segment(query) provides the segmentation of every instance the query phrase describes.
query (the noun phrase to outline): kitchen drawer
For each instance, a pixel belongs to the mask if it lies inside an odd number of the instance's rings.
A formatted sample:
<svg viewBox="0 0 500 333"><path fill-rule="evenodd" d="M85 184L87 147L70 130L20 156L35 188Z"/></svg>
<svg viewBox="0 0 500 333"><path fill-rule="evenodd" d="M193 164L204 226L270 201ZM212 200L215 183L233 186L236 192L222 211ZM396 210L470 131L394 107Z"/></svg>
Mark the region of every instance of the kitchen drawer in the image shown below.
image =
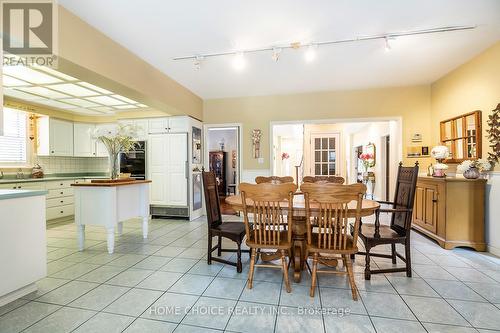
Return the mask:
<svg viewBox="0 0 500 333"><path fill-rule="evenodd" d="M60 197L73 196L73 192L74 192L73 188L63 188L59 189L49 189L48 192L47 199L56 198Z"/></svg>
<svg viewBox="0 0 500 333"><path fill-rule="evenodd" d="M18 183L17 185L17 189L30 190L45 190L45 184L42 182L27 182L23 183Z"/></svg>
<svg viewBox="0 0 500 333"><path fill-rule="evenodd" d="M47 208L46 211L46 219L49 220L70 216L74 215L74 204L69 204L71 205L67 205L56 207Z"/></svg>
<svg viewBox="0 0 500 333"><path fill-rule="evenodd" d="M69 205L74 203L74 197L72 196L67 196L69 197L64 197L48 199L46 201L46 207L48 208L61 206L65 205Z"/></svg>
<svg viewBox="0 0 500 333"><path fill-rule="evenodd" d="M89 182L91 181L88 179L77 179L72 182L74 184L79 184Z"/></svg>
<svg viewBox="0 0 500 333"><path fill-rule="evenodd" d="M17 184L13 183L9 183L11 184L0 184L0 189L17 189Z"/></svg>
<svg viewBox="0 0 500 333"><path fill-rule="evenodd" d="M46 189L49 190L54 189L69 188L74 181L75 180L62 180L60 181L50 181L46 183Z"/></svg>

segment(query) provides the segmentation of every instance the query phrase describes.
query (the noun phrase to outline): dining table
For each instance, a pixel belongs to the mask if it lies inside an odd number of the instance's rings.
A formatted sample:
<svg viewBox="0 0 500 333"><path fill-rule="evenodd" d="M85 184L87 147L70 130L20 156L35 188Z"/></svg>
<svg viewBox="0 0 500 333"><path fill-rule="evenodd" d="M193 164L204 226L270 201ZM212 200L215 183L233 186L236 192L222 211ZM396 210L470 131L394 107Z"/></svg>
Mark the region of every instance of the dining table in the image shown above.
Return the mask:
<svg viewBox="0 0 500 333"><path fill-rule="evenodd" d="M303 193L297 191L293 197L292 220L292 233L294 273L294 281L298 283L301 279L301 274L305 267L307 258L305 256L307 232L305 201ZM376 200L363 199L360 214L361 217L367 217L373 215L376 210L380 208L380 204ZM238 212L243 212L243 204L241 194L226 197L225 202ZM280 258L276 253L263 253L260 258L264 261L270 261ZM355 217L357 202L352 200L348 205L348 216ZM319 204L311 202L310 207L311 212L315 212L319 210ZM245 203L248 209L252 209L253 205L253 201L247 198ZM337 260L334 259L324 263L332 267L336 266ZM279 206L283 209L288 208L289 201L282 201Z"/></svg>

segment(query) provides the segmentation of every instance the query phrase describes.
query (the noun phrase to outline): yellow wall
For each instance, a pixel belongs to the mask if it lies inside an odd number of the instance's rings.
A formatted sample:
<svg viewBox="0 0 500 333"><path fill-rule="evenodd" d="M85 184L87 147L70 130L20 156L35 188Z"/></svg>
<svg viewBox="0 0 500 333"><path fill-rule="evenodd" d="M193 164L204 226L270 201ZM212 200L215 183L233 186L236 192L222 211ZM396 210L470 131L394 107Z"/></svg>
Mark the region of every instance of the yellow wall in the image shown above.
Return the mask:
<svg viewBox="0 0 500 333"><path fill-rule="evenodd" d="M424 145L430 145L431 141L430 106L430 86L403 87L350 91L321 92L315 93L218 99L204 100L204 106L203 119L205 123L243 123L243 169L270 169L270 163L269 139L270 133L270 121L285 121L369 118L374 117L401 117L403 122L403 156L406 156L406 146L410 144L411 135L418 132L423 135ZM263 133L261 146L264 163L260 164L252 157L251 132L253 128L262 129Z"/></svg>
<svg viewBox="0 0 500 333"><path fill-rule="evenodd" d="M488 147L488 141L486 135L487 123L486 123L488 116L500 101L500 41L479 55L463 65L457 68L431 85L431 106L433 143L439 142L439 122L443 120L469 112L481 109L483 122L482 126L483 140L482 154L484 159L487 157ZM500 166L497 165L495 170L500 170Z"/></svg>

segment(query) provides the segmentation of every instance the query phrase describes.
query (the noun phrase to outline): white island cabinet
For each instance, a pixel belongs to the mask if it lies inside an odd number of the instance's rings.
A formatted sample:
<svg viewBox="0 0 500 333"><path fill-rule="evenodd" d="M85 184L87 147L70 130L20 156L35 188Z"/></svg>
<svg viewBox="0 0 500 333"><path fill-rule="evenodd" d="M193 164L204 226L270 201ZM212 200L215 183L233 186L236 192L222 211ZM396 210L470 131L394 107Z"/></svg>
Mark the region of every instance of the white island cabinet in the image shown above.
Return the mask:
<svg viewBox="0 0 500 333"><path fill-rule="evenodd" d="M105 227L107 232L107 247L110 254L114 253L114 240L115 228L117 228L118 234L122 234L122 223L127 220L138 217L142 218L143 237L147 239L149 216L149 187L151 180L139 180L115 181L107 180L107 181L73 184L74 190L75 221L77 228L80 252L84 250L85 230L85 225L99 225Z"/></svg>
<svg viewBox="0 0 500 333"><path fill-rule="evenodd" d="M38 289L35 282L47 276L47 261L45 207L45 196L48 191L40 190L0 190L0 307Z"/></svg>

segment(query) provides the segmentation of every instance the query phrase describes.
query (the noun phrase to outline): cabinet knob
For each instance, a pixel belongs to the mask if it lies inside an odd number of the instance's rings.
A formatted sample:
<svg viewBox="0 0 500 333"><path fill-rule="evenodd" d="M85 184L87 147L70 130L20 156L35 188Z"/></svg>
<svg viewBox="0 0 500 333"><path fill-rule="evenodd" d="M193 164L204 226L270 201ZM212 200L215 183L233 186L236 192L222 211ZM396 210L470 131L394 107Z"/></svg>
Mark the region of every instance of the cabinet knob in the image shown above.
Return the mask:
<svg viewBox="0 0 500 333"><path fill-rule="evenodd" d="M52 153L56 152L52 150L51 153Z"/></svg>
<svg viewBox="0 0 500 333"><path fill-rule="evenodd" d="M19 189L21 189L21 186L16 187Z"/></svg>
<svg viewBox="0 0 500 333"><path fill-rule="evenodd" d="M61 209L60 213L62 214L63 212Z"/></svg>
<svg viewBox="0 0 500 333"><path fill-rule="evenodd" d="M64 203L63 199L62 201L61 199L60 203Z"/></svg>
<svg viewBox="0 0 500 333"><path fill-rule="evenodd" d="M65 193L64 192L60 192L61 195Z"/></svg>
<svg viewBox="0 0 500 333"><path fill-rule="evenodd" d="M432 202L436 202L435 203L439 201L437 199L433 199Z"/></svg>

